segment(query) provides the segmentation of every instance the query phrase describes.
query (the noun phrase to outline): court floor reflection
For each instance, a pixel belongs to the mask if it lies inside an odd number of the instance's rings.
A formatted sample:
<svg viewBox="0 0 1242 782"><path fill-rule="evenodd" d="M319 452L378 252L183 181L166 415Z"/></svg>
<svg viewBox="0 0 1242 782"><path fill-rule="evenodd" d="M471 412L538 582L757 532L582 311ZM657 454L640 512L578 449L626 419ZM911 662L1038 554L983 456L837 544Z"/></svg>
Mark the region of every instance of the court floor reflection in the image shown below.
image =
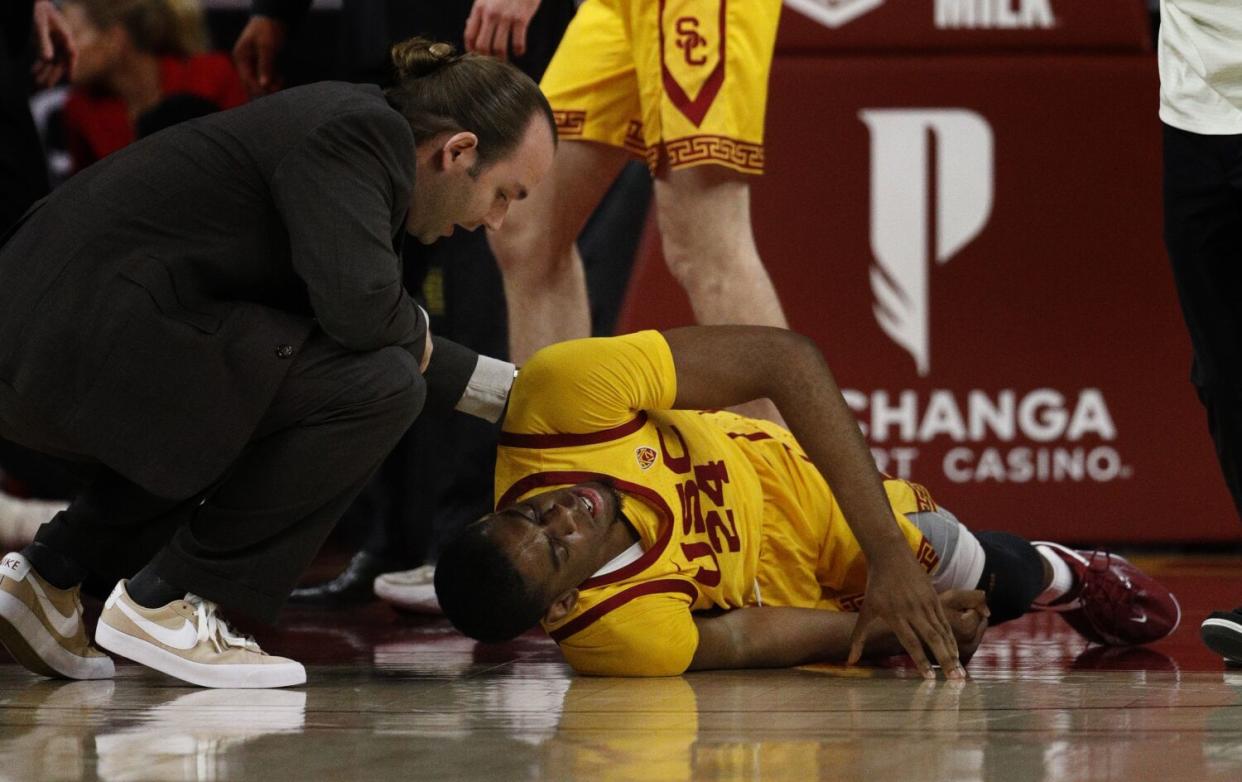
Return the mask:
<svg viewBox="0 0 1242 782"><path fill-rule="evenodd" d="M480 646L453 632L442 620L401 618L381 606L347 613L292 613L280 630L260 636L265 647L309 661L309 686L280 691L207 691L122 663L116 681L64 683L37 679L7 661L0 662L0 780L341 780L711 780L724 779L1033 782L1076 780L1242 780L1242 673L1226 669L1198 643L1195 619L1153 648L1109 649L1090 647L1053 615L1027 617L991 633L970 665L968 682L925 682L897 658L870 669L822 665L793 670L707 673L666 679L634 680L575 677L548 639L532 634L502 646ZM1184 569L1174 574L1189 617L1206 612L1224 586L1242 583L1241 561L1224 582Z"/></svg>

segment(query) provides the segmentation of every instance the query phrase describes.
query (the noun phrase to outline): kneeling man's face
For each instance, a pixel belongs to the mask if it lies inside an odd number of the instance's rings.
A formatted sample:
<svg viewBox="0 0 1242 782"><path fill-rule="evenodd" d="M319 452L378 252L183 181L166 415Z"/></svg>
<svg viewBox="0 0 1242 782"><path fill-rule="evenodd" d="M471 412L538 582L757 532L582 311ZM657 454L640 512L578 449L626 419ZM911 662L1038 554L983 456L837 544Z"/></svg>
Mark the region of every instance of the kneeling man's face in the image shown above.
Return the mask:
<svg viewBox="0 0 1242 782"><path fill-rule="evenodd" d="M513 203L524 199L546 177L552 166L555 150L551 129L543 115L534 115L517 147L504 158L484 167L478 165L477 137L473 133L461 132L440 140L428 165L420 168L414 184L414 193L407 221L407 231L424 244L430 244L440 238L450 236L458 226L471 231L483 226L495 231L501 227Z"/></svg>
<svg viewBox="0 0 1242 782"><path fill-rule="evenodd" d="M624 522L620 515L620 497L614 489L597 481L538 494L495 513L488 521L495 537L527 584L550 602L568 591L576 588L606 564L608 556L607 542L612 525Z"/></svg>

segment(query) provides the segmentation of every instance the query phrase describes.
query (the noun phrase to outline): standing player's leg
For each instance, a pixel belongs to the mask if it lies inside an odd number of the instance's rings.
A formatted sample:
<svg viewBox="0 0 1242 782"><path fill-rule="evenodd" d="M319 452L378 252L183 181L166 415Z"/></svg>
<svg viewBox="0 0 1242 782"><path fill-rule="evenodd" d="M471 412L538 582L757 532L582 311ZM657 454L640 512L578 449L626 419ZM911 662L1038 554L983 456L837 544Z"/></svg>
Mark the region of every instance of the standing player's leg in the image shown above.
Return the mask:
<svg viewBox="0 0 1242 782"><path fill-rule="evenodd" d="M575 244L579 233L629 157L621 148L589 142L568 141L560 143L551 179L532 191L528 198L513 205L501 229L488 236L502 274L508 313L511 360L520 365L541 347L556 342L590 335L590 318L582 260Z"/></svg>
<svg viewBox="0 0 1242 782"><path fill-rule="evenodd" d="M657 178L655 188L658 218L665 258L671 272L687 293L698 324L750 324L787 328L788 324L769 276L760 258L751 227L749 185L746 176L721 166L706 165L671 171Z"/></svg>
<svg viewBox="0 0 1242 782"><path fill-rule="evenodd" d="M514 204L501 230L488 236L502 274L507 305L511 361L520 365L540 348L557 341L590 336L589 308L582 260L576 246L576 238L628 159L625 149L640 153L642 144L631 141L631 127L640 115L632 48L624 26L624 11L616 0L588 0L578 8L539 84L555 113L560 141L552 176L525 200Z"/></svg>
<svg viewBox="0 0 1242 782"><path fill-rule="evenodd" d="M789 327L776 292L759 255L751 228L749 190L747 176L715 164L670 171L655 180L655 196L664 256L670 270L686 292L699 325L739 324ZM764 400L737 407L739 413L784 424L782 418L771 402Z"/></svg>

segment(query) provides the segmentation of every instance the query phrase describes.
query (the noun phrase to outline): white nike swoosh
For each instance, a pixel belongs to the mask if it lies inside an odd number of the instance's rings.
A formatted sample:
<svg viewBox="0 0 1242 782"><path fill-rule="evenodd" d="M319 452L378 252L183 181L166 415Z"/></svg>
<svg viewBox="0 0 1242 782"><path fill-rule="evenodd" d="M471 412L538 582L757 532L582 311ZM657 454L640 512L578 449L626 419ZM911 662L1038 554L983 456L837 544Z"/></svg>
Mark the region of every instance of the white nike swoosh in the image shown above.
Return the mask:
<svg viewBox="0 0 1242 782"><path fill-rule="evenodd" d="M1137 616L1132 617L1132 621L1136 623L1145 623L1148 621L1148 617L1145 612L1140 612Z"/></svg>
<svg viewBox="0 0 1242 782"><path fill-rule="evenodd" d="M197 644L197 630L189 620L183 620L184 624L176 630L161 625L145 618L128 605L124 599L118 599L115 604L125 615L141 629L156 640L169 647L181 650L189 650Z"/></svg>
<svg viewBox="0 0 1242 782"><path fill-rule="evenodd" d="M65 638L70 638L76 633L79 623L79 617L77 612L73 611L67 616L60 613L48 597L36 579L32 577L27 580L32 588L44 614L57 633Z"/></svg>

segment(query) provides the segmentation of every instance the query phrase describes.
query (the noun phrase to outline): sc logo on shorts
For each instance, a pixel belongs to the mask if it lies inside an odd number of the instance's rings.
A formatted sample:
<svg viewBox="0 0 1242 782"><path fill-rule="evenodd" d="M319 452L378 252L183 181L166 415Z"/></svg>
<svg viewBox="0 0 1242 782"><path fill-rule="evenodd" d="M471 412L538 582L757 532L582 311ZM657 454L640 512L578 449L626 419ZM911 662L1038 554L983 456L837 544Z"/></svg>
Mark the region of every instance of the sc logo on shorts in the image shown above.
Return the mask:
<svg viewBox="0 0 1242 782"><path fill-rule="evenodd" d="M677 35L676 44L678 48L682 50L687 64L694 66L701 66L707 63L707 57L703 55L695 55L694 50L699 48L706 47L708 43L707 39L699 32L700 21L697 17L687 16L676 19L675 30Z"/></svg>

